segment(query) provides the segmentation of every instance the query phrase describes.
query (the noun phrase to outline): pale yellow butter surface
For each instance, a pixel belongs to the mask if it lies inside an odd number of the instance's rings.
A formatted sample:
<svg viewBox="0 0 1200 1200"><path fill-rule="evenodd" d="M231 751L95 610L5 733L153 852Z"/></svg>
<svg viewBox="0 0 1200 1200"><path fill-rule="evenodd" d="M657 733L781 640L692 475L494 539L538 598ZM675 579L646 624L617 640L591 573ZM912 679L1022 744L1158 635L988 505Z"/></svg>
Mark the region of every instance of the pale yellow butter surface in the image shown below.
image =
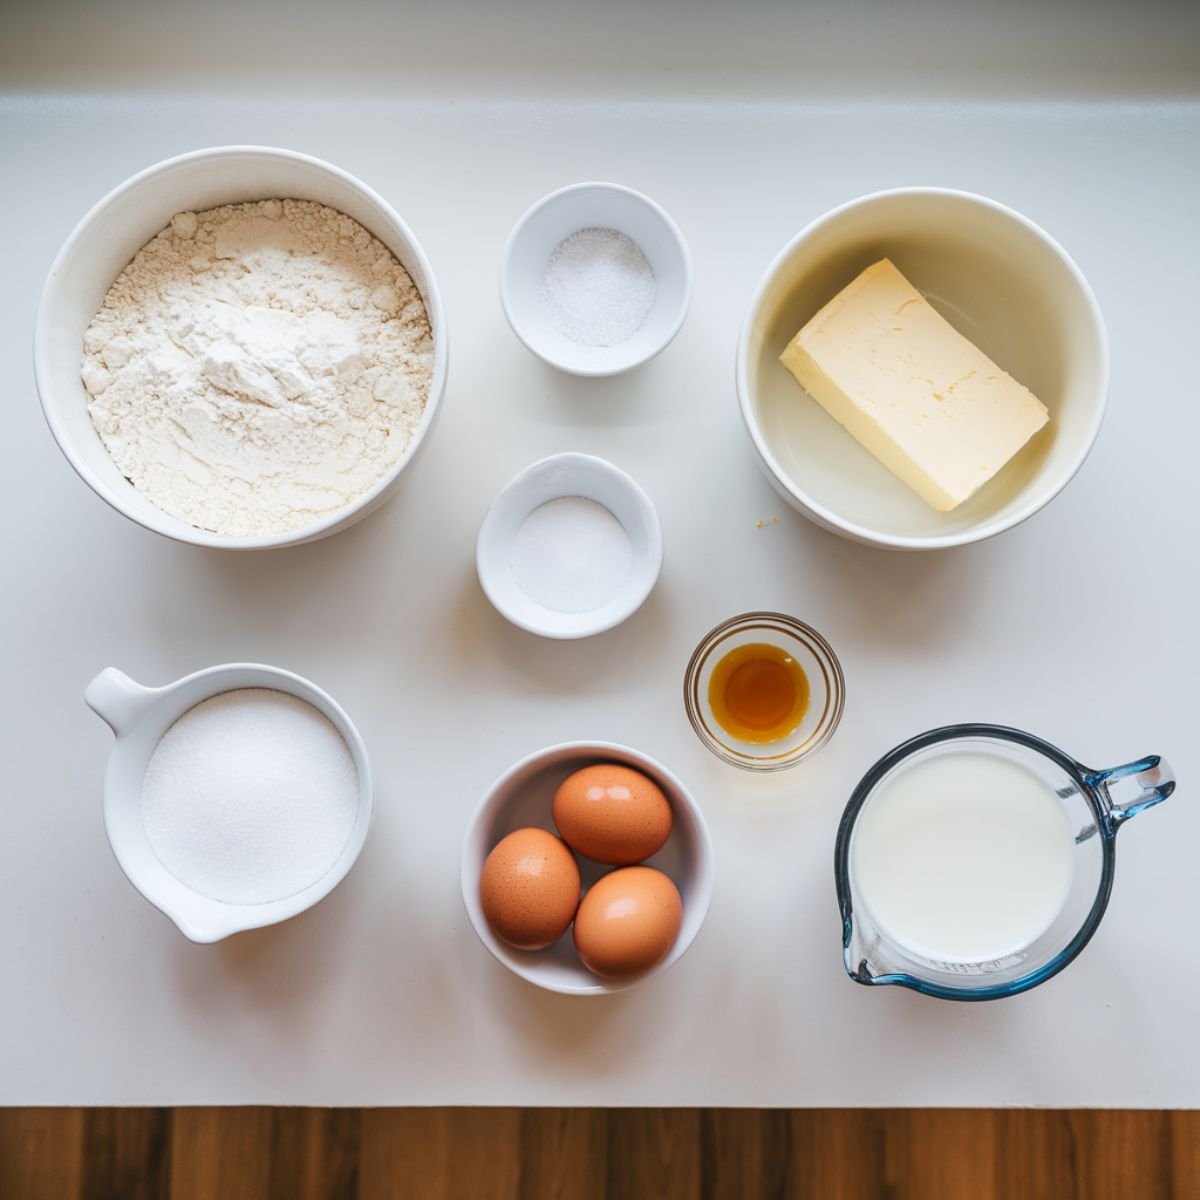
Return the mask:
<svg viewBox="0 0 1200 1200"><path fill-rule="evenodd" d="M814 399L884 465L940 512L953 509L993 477L1050 418L1044 405L941 317L887 258L867 268L825 306L793 338L779 358Z"/></svg>

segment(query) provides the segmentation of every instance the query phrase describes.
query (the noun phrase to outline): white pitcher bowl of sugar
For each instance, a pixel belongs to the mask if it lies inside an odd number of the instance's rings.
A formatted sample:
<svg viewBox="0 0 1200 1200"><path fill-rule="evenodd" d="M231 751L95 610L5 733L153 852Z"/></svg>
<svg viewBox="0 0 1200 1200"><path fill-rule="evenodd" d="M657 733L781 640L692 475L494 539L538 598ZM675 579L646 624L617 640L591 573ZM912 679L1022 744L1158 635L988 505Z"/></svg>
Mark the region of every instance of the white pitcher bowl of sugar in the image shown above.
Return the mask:
<svg viewBox="0 0 1200 1200"><path fill-rule="evenodd" d="M373 815L373 782L365 745L347 714L328 694L302 677L274 667L256 664L227 664L204 669L160 688L145 687L115 668L106 668L86 688L85 701L113 730L116 740L108 762L103 791L104 824L113 853L128 879L145 898L167 915L190 941L209 944L241 931L274 924L296 915L322 900L348 873L362 849ZM151 760L167 732L188 713L212 698L247 689L262 689L300 700L328 723L345 744L357 782L357 805L349 817L345 843L334 849L328 867L286 895L250 903L228 902L203 893L173 874L153 847L143 810L143 786ZM286 839L282 839L281 852L287 853Z"/></svg>

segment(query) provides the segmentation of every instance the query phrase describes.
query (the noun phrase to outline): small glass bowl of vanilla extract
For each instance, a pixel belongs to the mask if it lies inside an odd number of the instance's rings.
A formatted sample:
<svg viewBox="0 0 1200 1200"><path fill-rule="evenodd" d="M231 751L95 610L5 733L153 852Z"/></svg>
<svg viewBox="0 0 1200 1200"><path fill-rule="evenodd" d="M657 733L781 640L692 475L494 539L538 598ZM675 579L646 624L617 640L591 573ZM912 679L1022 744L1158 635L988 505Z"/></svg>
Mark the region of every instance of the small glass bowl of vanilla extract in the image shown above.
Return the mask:
<svg viewBox="0 0 1200 1200"><path fill-rule="evenodd" d="M695 731L705 746L725 762L752 771L776 771L794 766L820 749L835 732L844 708L845 684L842 668L831 646L819 632L796 618L774 612L751 612L734 617L711 630L699 643L687 667L684 683L685 709Z"/></svg>

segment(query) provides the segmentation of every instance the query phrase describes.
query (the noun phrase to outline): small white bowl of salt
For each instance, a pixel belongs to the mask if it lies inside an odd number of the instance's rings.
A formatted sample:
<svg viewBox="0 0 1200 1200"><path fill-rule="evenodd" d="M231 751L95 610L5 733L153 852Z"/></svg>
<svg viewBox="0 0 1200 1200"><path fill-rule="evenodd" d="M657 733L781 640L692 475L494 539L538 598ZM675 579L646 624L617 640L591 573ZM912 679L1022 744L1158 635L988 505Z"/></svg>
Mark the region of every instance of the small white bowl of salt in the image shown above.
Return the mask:
<svg viewBox="0 0 1200 1200"><path fill-rule="evenodd" d="M602 458L576 453L564 453L538 461L517 475L496 497L485 516L477 539L476 562L481 587L495 608L514 625L546 638L573 639L596 635L621 623L640 607L656 583L663 559L663 539L658 515L648 496L630 476Z"/></svg>
<svg viewBox="0 0 1200 1200"><path fill-rule="evenodd" d="M677 334L687 314L692 292L692 266L688 247L677 225L658 204L636 191L613 183L586 182L559 189L538 202L518 221L505 248L501 271L501 300L507 320L524 346L553 367L578 376L610 376L632 369L661 352Z"/></svg>
<svg viewBox="0 0 1200 1200"><path fill-rule="evenodd" d="M373 812L372 777L365 746L348 716L329 695L299 675L261 664L228 664L202 670L163 687L145 687L114 668L105 669L86 687L85 701L117 735L104 781L103 813L106 832L117 861L135 889L170 918L190 941L205 943L288 919L322 900L349 872L364 844Z"/></svg>

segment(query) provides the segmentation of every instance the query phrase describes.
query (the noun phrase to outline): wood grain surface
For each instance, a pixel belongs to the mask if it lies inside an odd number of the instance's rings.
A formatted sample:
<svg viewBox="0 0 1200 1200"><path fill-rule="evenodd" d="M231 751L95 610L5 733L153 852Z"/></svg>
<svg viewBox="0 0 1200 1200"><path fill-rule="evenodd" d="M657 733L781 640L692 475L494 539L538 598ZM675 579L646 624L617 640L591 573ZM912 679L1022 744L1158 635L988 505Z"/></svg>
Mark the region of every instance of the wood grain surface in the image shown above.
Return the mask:
<svg viewBox="0 0 1200 1200"><path fill-rule="evenodd" d="M0 1109L0 1197L4 1200L392 1200L527 1200L544 1197L559 1200L797 1197L806 1200L864 1200L947 1197L994 1200L1200 1200L1200 1112L1007 1110L620 1110L187 1108L183 1109Z"/></svg>

